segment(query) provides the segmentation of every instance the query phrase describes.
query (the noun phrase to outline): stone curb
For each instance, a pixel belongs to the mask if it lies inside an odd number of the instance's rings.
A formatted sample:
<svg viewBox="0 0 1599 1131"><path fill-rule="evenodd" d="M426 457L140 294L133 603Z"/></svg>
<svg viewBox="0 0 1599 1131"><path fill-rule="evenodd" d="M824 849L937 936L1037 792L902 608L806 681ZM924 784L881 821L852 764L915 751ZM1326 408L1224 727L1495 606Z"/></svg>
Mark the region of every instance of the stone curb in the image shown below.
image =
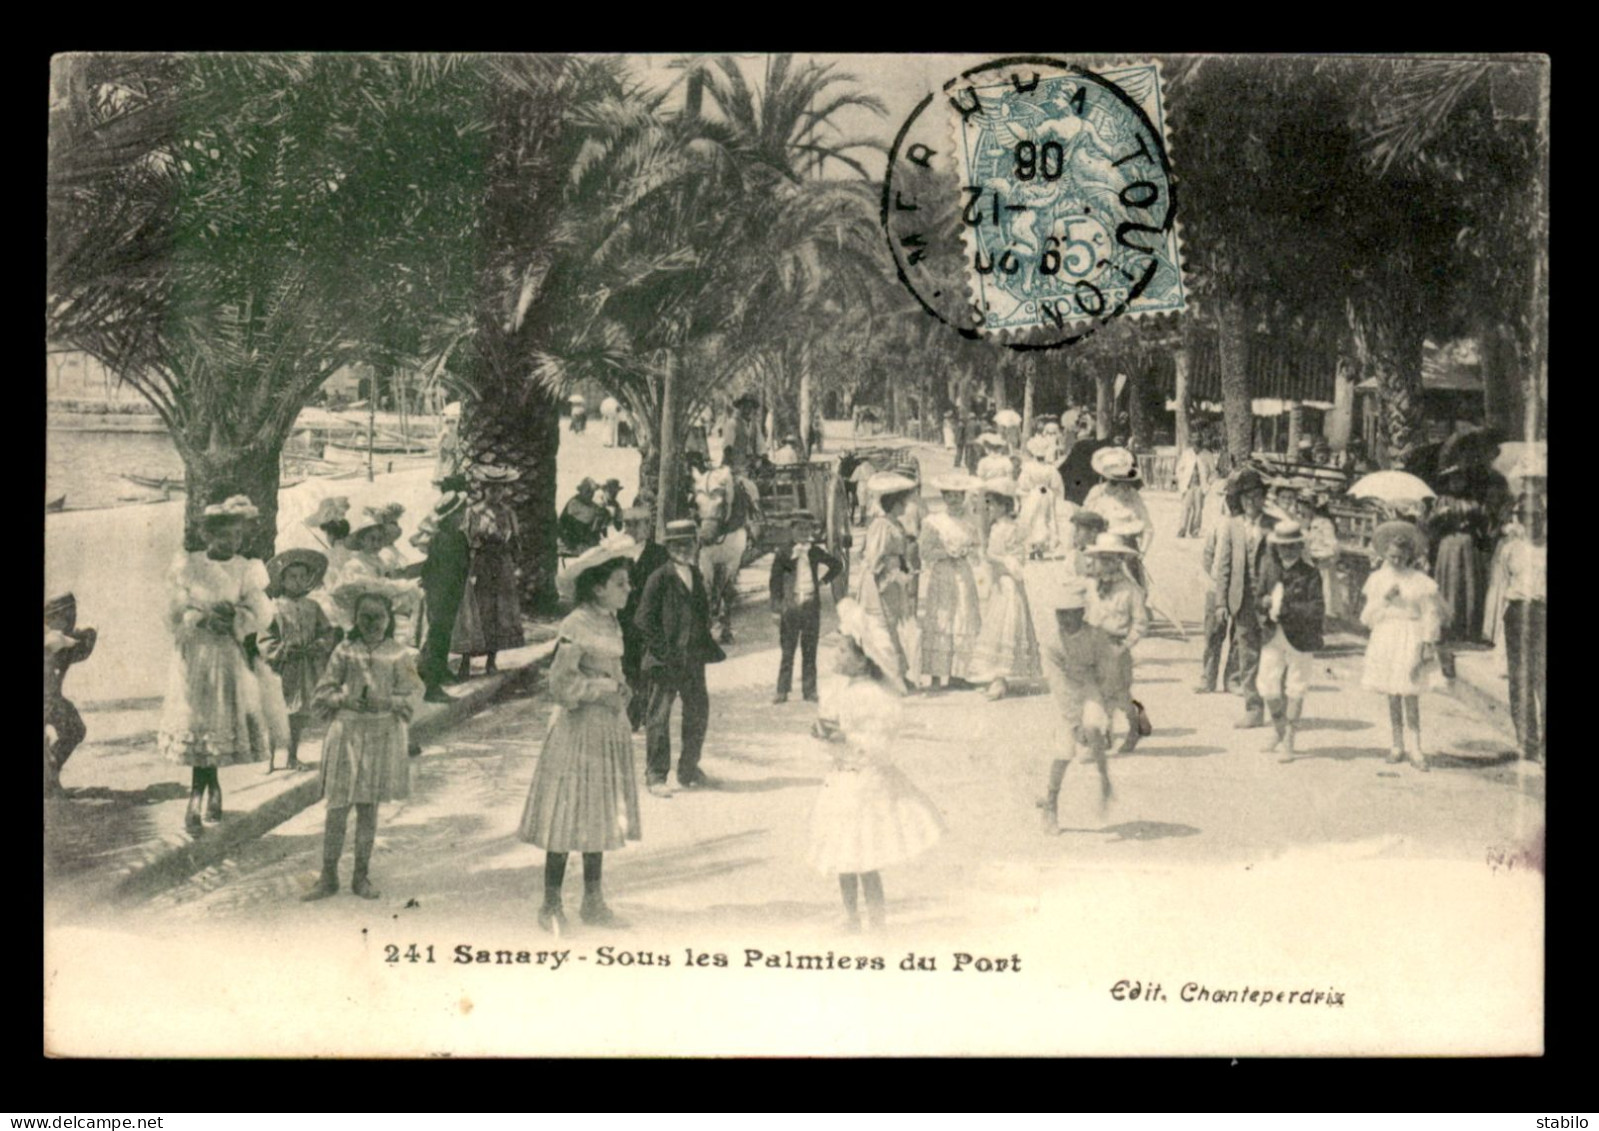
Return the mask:
<svg viewBox="0 0 1599 1131"><path fill-rule="evenodd" d="M171 843L165 851L118 882L111 890L111 898L118 903L147 898L222 860L238 846L263 835L321 800L320 775L306 774L304 780L248 811L229 815L220 826L210 826L201 838ZM556 640L539 644L523 666L503 671L492 682L487 678L447 705L441 705L411 726L411 740L425 744L437 740L454 725L500 700L530 688L554 655Z"/></svg>

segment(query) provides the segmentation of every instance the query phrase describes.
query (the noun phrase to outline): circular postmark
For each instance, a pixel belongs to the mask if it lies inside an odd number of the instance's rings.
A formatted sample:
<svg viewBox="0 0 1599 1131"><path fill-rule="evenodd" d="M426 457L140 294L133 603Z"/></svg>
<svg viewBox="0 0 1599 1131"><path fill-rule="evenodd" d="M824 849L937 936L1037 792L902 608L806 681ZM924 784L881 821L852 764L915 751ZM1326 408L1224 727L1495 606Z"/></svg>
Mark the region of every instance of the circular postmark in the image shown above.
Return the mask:
<svg viewBox="0 0 1599 1131"><path fill-rule="evenodd" d="M965 71L919 103L893 140L883 192L881 222L901 281L927 312L968 338L988 338L1019 350L1058 348L1081 340L1118 317L1181 311L1186 303L1176 229L1174 185L1165 143L1158 66L1152 63L1122 65L1097 72L1051 57L1022 56L999 59Z"/></svg>

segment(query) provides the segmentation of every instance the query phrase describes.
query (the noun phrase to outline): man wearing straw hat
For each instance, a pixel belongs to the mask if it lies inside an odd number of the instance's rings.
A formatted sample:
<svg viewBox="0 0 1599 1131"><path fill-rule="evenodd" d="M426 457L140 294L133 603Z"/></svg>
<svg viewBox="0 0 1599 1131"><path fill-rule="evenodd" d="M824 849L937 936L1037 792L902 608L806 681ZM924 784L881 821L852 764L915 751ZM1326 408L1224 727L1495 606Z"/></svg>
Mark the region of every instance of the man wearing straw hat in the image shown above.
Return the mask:
<svg viewBox="0 0 1599 1131"><path fill-rule="evenodd" d="M654 796L671 796L666 782L671 766L670 720L673 701L682 698L682 747L676 777L685 789L705 788L711 783L698 767L709 718L709 701L704 667L726 658L712 635L709 600L705 584L697 565L697 526L692 520L676 520L667 524L665 544L670 559L649 577L634 620L646 642L641 667L650 684L647 712L647 787Z"/></svg>
<svg viewBox="0 0 1599 1131"><path fill-rule="evenodd" d="M1119 681L1120 653L1102 631L1088 624L1085 618L1091 582L1072 577L1057 598L1055 617L1058 640L1043 649L1043 669L1064 725L1059 732L1060 756L1053 759L1049 770L1046 795L1038 802L1046 835L1058 835L1057 802L1066 768L1072 761L1085 759L1094 762L1100 774L1102 806L1113 794L1106 763L1109 728L1106 694Z"/></svg>
<svg viewBox="0 0 1599 1131"><path fill-rule="evenodd" d="M1282 751L1281 762L1292 762L1295 757L1295 736L1309 682L1313 654L1323 646L1324 603L1320 573L1303 555L1305 536L1297 521L1279 521L1266 536L1273 552L1267 553L1258 600L1264 637L1256 685L1269 710L1276 736L1267 748L1268 752Z"/></svg>

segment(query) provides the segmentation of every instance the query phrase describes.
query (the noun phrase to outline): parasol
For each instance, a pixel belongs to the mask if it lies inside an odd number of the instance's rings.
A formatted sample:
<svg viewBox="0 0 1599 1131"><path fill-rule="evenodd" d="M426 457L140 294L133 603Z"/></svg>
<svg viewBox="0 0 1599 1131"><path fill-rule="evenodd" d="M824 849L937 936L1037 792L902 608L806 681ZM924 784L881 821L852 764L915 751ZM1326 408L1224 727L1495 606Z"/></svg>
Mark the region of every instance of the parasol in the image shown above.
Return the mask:
<svg viewBox="0 0 1599 1131"><path fill-rule="evenodd" d="M1372 499L1386 503L1419 502L1436 496L1433 490L1420 478L1407 472L1392 470L1383 470L1363 476L1350 487L1348 493L1351 497Z"/></svg>
<svg viewBox="0 0 1599 1131"><path fill-rule="evenodd" d="M1002 427L1011 427L1018 426L1022 423L1020 414L1010 409L1004 409L995 414L994 420L996 424Z"/></svg>
<svg viewBox="0 0 1599 1131"><path fill-rule="evenodd" d="M600 409L603 416L610 416L615 414L619 406L619 402L613 397L608 396L601 402Z"/></svg>
<svg viewBox="0 0 1599 1131"><path fill-rule="evenodd" d="M1547 441L1537 441L1532 443L1522 442L1510 442L1499 445L1499 453L1492 466L1507 479L1547 478Z"/></svg>

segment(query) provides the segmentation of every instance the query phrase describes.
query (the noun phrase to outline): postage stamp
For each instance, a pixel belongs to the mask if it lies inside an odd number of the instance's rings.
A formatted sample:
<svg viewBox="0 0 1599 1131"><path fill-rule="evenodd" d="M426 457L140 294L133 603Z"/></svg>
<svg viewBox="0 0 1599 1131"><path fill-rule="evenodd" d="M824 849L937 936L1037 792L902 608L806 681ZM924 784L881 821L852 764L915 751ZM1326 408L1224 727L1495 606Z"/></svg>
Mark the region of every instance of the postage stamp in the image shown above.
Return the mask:
<svg viewBox="0 0 1599 1131"><path fill-rule="evenodd" d="M950 111L963 196L962 230L968 253L967 282L985 333L1108 321L1123 314L1174 313L1185 307L1171 171L1166 152L1158 65L1147 63L1096 74L1082 70L1021 80L1013 74L965 87L952 97Z"/></svg>

